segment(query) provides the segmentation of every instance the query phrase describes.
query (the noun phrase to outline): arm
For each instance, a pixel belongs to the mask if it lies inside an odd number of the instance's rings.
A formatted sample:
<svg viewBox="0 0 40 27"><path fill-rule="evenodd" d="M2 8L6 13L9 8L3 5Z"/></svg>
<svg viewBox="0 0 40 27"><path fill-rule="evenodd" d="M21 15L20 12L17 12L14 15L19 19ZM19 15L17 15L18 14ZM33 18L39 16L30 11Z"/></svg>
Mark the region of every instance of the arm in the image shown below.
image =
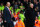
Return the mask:
<svg viewBox="0 0 40 27"><path fill-rule="evenodd" d="M3 14L4 20L6 20L6 9L4 9Z"/></svg>

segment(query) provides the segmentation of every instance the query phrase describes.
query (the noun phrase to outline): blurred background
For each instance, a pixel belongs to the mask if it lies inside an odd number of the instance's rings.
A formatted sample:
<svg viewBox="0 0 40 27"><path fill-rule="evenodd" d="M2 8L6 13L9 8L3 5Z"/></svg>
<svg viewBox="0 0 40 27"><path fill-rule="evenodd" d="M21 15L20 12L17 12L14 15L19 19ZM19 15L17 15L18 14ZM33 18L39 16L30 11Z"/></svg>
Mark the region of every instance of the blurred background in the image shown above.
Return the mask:
<svg viewBox="0 0 40 27"><path fill-rule="evenodd" d="M32 20L34 20L33 27L40 27L40 0L0 0L0 27L4 27L5 25L4 24L3 12L6 5L6 2L10 2L11 4L9 8L10 8L12 16L13 15L14 18L12 19L14 23L14 27L16 27L16 23L18 23L19 25L19 26L21 21L19 23L17 22L18 18L21 19L23 23L21 24L24 25L24 27L28 27L26 26L27 23L25 22L28 21L27 18L31 17ZM33 9L32 12L34 12L34 16L36 18L32 19L34 17L30 16L30 14L29 14L29 17L26 17L27 14L25 14L28 11L28 13L31 13L29 12L32 8L31 9L29 7L31 7L32 5L31 5L31 2L33 4ZM17 17L17 19L16 20L14 19L15 18ZM31 21L32 22L31 20L29 19L30 20L28 23ZM30 25L31 23L27 25ZM28 9L30 10L28 11ZM22 27L21 25L20 27ZM15 14L17 14L15 15ZM31 6L30 6L31 5ZM31 14L32 15L32 14ZM35 19L35 20L34 19Z"/></svg>

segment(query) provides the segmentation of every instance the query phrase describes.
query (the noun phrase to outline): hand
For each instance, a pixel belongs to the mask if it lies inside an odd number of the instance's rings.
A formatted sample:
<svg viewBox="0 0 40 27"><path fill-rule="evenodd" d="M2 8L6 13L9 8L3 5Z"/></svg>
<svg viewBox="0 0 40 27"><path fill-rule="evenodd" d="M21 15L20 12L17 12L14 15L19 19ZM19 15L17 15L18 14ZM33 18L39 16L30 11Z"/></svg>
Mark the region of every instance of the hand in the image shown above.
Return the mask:
<svg viewBox="0 0 40 27"><path fill-rule="evenodd" d="M4 22L6 23L6 19Z"/></svg>

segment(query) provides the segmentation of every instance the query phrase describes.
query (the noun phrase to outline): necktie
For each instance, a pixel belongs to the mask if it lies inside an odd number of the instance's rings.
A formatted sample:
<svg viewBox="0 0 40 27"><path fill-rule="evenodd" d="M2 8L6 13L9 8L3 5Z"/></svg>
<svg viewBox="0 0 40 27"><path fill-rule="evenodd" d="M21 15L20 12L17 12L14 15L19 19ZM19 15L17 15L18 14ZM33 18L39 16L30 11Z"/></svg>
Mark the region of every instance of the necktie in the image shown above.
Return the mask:
<svg viewBox="0 0 40 27"><path fill-rule="evenodd" d="M11 17L12 18L11 12L10 9L9 9Z"/></svg>
<svg viewBox="0 0 40 27"><path fill-rule="evenodd" d="M9 10L10 14L11 14L10 8Z"/></svg>

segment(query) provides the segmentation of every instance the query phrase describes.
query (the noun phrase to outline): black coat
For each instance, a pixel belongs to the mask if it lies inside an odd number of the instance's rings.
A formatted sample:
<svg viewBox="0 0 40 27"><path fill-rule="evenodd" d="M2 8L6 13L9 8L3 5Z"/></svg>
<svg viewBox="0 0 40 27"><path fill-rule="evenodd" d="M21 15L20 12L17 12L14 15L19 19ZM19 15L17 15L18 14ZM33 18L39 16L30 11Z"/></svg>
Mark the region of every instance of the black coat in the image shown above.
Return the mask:
<svg viewBox="0 0 40 27"><path fill-rule="evenodd" d="M33 18L34 14L34 9L30 8L26 9L25 14L27 15L24 15L28 18Z"/></svg>
<svg viewBox="0 0 40 27"><path fill-rule="evenodd" d="M35 17L39 15L38 14L37 12L39 11L35 11Z"/></svg>
<svg viewBox="0 0 40 27"><path fill-rule="evenodd" d="M27 24L34 25L35 17L34 9L33 9L29 7L25 12L26 22Z"/></svg>

